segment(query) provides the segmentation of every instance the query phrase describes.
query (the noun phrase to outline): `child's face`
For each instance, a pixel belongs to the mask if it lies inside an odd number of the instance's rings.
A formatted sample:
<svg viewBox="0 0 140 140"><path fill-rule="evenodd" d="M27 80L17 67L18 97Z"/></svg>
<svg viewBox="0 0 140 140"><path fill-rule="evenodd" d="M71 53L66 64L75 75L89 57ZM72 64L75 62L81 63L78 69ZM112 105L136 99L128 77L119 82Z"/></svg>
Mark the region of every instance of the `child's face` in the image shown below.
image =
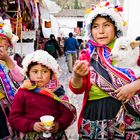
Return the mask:
<svg viewBox="0 0 140 140"><path fill-rule="evenodd" d="M29 72L29 76L30 80L36 83L37 83L38 87L42 88L46 86L46 84L48 84L50 80L50 76L51 74L50 69L47 68L47 67L40 65L42 64L39 64L32 66Z"/></svg>
<svg viewBox="0 0 140 140"><path fill-rule="evenodd" d="M0 47L1 47L7 51L8 47L10 46L9 42L6 37L4 37L0 36Z"/></svg>
<svg viewBox="0 0 140 140"><path fill-rule="evenodd" d="M115 37L115 27L112 22L111 22L103 17L97 17L94 21L93 25L92 26L92 30L91 28L92 35L95 41L100 44L105 45L106 45L113 41Z"/></svg>

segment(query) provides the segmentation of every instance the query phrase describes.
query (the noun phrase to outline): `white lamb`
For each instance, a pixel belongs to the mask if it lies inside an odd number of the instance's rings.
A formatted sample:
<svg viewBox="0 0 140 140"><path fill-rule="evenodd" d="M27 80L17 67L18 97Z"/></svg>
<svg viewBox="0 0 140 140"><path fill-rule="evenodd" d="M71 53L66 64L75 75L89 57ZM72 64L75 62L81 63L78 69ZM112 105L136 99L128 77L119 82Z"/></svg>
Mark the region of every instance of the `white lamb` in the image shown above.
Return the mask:
<svg viewBox="0 0 140 140"><path fill-rule="evenodd" d="M139 49L140 43L140 41L133 41L127 37L121 37L117 39L114 45L114 48L112 50L110 55L111 59L116 61L116 65L115 66L122 68L130 68L134 72L136 77L140 76L140 68L137 64L138 59L140 54L139 55L140 51Z"/></svg>

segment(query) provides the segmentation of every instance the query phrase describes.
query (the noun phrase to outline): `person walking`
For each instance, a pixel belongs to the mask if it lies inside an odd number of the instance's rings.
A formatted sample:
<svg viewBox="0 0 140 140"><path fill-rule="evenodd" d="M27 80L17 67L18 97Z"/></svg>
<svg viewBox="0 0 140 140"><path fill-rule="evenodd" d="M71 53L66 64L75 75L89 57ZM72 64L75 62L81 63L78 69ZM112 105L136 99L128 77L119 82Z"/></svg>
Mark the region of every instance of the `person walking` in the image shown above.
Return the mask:
<svg viewBox="0 0 140 140"><path fill-rule="evenodd" d="M60 47L56 39L55 38L55 37L52 33L50 36L50 39L46 42L44 47L44 51L46 51L50 54L56 59L60 56L62 55Z"/></svg>
<svg viewBox="0 0 140 140"><path fill-rule="evenodd" d="M77 38L76 40L73 36L73 34L71 31L69 34L69 37L65 40L64 45L64 51L66 56L66 60L69 72L72 73L72 71L74 64L77 59L77 51L79 50L78 46L79 48L79 44L77 40Z"/></svg>
<svg viewBox="0 0 140 140"><path fill-rule="evenodd" d="M85 21L87 34L89 38L88 42L86 44L86 48L80 52L79 59L75 63L73 69L73 73L70 80L69 85L70 89L76 94L80 94L84 93L84 96L82 108L79 118L78 125L79 140L93 140L97 139L104 140L126 140L131 139L140 140L140 110L139 106L140 100L139 92L140 88L140 78L136 79L130 74L128 69L124 68L119 69L113 66L115 63L110 58L110 53L112 49L116 39L123 35L123 19L121 13L122 7L111 5L109 2L105 1L93 6L94 8L92 12L88 16Z"/></svg>

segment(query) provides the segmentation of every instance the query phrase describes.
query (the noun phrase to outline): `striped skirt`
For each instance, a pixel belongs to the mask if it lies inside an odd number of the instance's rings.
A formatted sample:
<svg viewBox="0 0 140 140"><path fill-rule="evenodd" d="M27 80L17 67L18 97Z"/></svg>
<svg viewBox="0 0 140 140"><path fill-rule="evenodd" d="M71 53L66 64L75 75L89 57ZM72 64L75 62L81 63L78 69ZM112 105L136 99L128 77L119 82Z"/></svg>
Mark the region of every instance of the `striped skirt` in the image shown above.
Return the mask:
<svg viewBox="0 0 140 140"><path fill-rule="evenodd" d="M127 111L125 113L125 117L124 119L125 125L118 124L118 122L116 122L116 116L120 108L121 104L121 102L111 97L107 97L107 98L91 101L88 101L85 108L83 116L83 119L81 127L79 136L79 140L140 140L140 116L138 116L134 114L133 115L131 114Z"/></svg>

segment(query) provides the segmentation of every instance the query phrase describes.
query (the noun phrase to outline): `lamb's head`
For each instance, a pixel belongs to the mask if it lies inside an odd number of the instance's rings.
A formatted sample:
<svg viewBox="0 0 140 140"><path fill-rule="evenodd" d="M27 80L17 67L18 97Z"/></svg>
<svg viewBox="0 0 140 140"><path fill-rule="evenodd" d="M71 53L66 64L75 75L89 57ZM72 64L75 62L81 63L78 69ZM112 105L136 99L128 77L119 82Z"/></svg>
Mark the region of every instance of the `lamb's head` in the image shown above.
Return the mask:
<svg viewBox="0 0 140 140"><path fill-rule="evenodd" d="M116 61L116 66L124 68L122 67L129 67L129 65L136 65L137 61L139 57L139 51L140 41L132 41L130 38L126 37L121 37L117 39L114 45L114 48L112 50L110 55L111 59Z"/></svg>

